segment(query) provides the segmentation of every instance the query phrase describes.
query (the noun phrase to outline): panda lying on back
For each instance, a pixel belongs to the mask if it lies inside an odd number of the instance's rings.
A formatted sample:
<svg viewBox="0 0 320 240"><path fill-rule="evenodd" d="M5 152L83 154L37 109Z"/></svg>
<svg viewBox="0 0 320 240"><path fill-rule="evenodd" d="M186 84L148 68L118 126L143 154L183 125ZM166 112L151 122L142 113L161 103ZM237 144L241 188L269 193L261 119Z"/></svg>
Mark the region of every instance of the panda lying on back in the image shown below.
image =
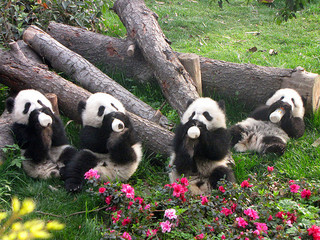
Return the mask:
<svg viewBox="0 0 320 240"><path fill-rule="evenodd" d="M304 135L305 127L304 121L303 119L305 110L301 96L293 89L286 88L276 91L275 93L271 98L267 100L266 104L253 111L247 119L234 125L230 129L232 137L232 145L236 151L240 152L251 151L255 151L259 153L275 153L281 155L285 152L287 141L291 138L299 138Z"/></svg>
<svg viewBox="0 0 320 240"><path fill-rule="evenodd" d="M105 93L94 93L85 101L80 101L78 107L79 112L81 116L83 127L80 133L80 146L81 150L71 159L61 171L61 175L65 181L66 190L72 192L81 191L84 180L84 175L88 170L93 169L98 170L98 173L104 181L113 180L128 180L136 170L142 158L142 151L141 144L135 138L134 131L129 118L126 114L123 105L116 99L110 95Z"/></svg>
<svg viewBox="0 0 320 240"><path fill-rule="evenodd" d="M230 144L230 137L226 127L226 122L224 110L224 101L218 103L210 98L200 98L191 103L181 118L181 122L175 132L175 136L173 142L173 153L171 157L170 164L174 168L169 175L171 183L172 183L183 174L189 180L190 190L193 194L208 194L213 188L217 188L217 182L223 178L229 181L236 181L231 167L234 163L229 150Z"/></svg>
<svg viewBox="0 0 320 240"><path fill-rule="evenodd" d="M62 121L57 115L53 113L51 103L44 95L37 91L32 89L20 91L15 98L9 97L6 101L6 106L8 111L11 115L13 121L12 130L15 140L21 149L22 153L27 159L22 162L23 168L29 176L36 178L40 178L44 179L52 177L58 177L60 176L59 172L65 160L71 157L77 150L69 145Z"/></svg>

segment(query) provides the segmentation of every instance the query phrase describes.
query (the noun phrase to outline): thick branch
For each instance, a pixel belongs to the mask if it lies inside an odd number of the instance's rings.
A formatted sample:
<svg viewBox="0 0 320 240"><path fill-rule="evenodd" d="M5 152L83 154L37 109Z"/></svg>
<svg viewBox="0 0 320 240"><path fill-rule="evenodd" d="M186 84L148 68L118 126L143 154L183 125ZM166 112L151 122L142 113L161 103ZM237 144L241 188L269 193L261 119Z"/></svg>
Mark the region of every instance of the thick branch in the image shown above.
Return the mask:
<svg viewBox="0 0 320 240"><path fill-rule="evenodd" d="M120 18L127 30L127 35L136 42L146 60L152 67L152 68L164 95L172 107L177 110L180 115L185 111L188 99L195 99L199 97L190 75L185 69L167 42L163 33L156 19L156 14L147 8L143 0L118 0L115 3L113 8Z"/></svg>
<svg viewBox="0 0 320 240"><path fill-rule="evenodd" d="M320 93L319 80L319 75L302 71L301 68L293 69L285 69L270 67L259 66L251 64L240 64L216 60L204 57L200 57L202 86L204 94L209 95L214 91L222 95L236 98L241 102L251 106L256 106L263 103L278 89L284 87L288 87L296 89L299 93L307 99L306 107L308 112L318 110ZM116 66L114 66L129 77L136 77L141 82L149 81L153 78L152 74L151 67L147 62L142 60L142 56L137 52L130 58L123 54L117 57L111 56L105 51L96 52L95 48L103 49L106 42L112 42L113 46L117 46L115 51L120 52L124 51L129 43L122 40L87 31L74 27L53 22L49 24L49 33L56 39L67 47L88 59L93 63L101 65L103 64L110 65L112 61ZM135 74L129 66L134 66L135 72L148 72L144 76ZM182 53L175 53L179 56ZM130 65L126 65L129 61Z"/></svg>
<svg viewBox="0 0 320 240"><path fill-rule="evenodd" d="M49 92L56 94L59 100L59 109L63 112L65 116L78 121L80 120L77 111L77 103L81 100L85 100L89 97L91 93L76 85L66 80L55 73L50 71L46 68L39 67L39 64L23 56L23 55L17 43L13 43L12 51L4 51L0 50L0 83L4 84L17 91L24 89L33 88L45 93ZM169 156L171 149L168 147L173 139L173 133L155 123L142 118L132 113L128 112L132 120L133 125L137 133L137 137L143 142L146 148L154 152Z"/></svg>
<svg viewBox="0 0 320 240"><path fill-rule="evenodd" d="M47 60L52 66L55 69L63 72L73 79L77 81L85 88L91 92L106 92L112 95L121 101L129 111L134 113L146 119L159 122L163 126L168 126L169 124L167 118L162 115L155 120L156 111L152 107L140 100L130 92L110 78L84 58L70 50L58 42L49 35L40 29L34 26L30 26L24 33L23 37L25 42L33 48L36 52Z"/></svg>

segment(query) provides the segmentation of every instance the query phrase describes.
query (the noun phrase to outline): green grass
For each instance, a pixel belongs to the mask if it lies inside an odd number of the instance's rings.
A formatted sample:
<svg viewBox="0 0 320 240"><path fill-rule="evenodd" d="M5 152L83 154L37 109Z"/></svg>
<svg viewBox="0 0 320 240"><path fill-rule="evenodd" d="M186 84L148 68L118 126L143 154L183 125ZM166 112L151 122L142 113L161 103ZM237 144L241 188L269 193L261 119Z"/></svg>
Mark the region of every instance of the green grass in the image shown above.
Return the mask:
<svg viewBox="0 0 320 240"><path fill-rule="evenodd" d="M274 19L277 9L253 1L250 5L246 1L230 0L230 5L224 2L223 9L219 9L216 4L208 0L189 1L185 0L164 0L160 1L146 0L147 5L159 15L159 23L165 34L172 42L172 48L177 51L184 52L191 52L211 58L239 63L251 63L259 65L286 68L294 68L301 65L308 71L320 74L320 62L319 58L320 46L320 3L309 4L307 9L297 14L297 19L293 19L279 25L275 23ZM44 181L32 179L25 175L21 169L3 164L0 170L0 209L9 209L9 203L10 195L15 195L22 199L30 197L36 201L37 209L29 218L56 219L67 224L66 229L55 234L54 239L99 239L99 232L95 230L102 222L103 213L89 212L101 204L85 192L75 195L66 193L61 180L52 180ZM290 140L286 153L281 158L274 155L262 156L252 153L232 153L236 162L235 173L239 182L255 174L259 177L260 173L265 172L267 166L274 166L286 177L293 179L303 178L319 180L320 172L319 162L320 148L311 146L314 141L320 137L320 114L306 116L306 134L300 140ZM144 158L136 173L128 182L135 187L137 193L147 198L153 197L148 187L157 187L168 183L168 176L166 171L167 159L155 154L145 151ZM115 74L113 77L138 97L155 108L159 108L165 100L158 87L151 84L140 85L120 74ZM228 126L247 117L250 108L240 103L232 96L223 98L226 102L226 111L228 119ZM113 12L105 11L102 19L111 31L106 33L114 36L125 37L125 30L116 16ZM78 146L78 137L79 125L72 122L66 128L72 144ZM163 112L174 124L179 122L177 113L167 104L163 107ZM2 94L0 110L4 108L4 102L6 94ZM218 92L210 96L217 100L222 99ZM269 49L274 49L279 53L272 56L268 53ZM248 49L255 46L259 50L251 54ZM81 211L87 212L67 217L66 216ZM259 32L259 35L248 34L247 32ZM64 118L64 123L69 122Z"/></svg>

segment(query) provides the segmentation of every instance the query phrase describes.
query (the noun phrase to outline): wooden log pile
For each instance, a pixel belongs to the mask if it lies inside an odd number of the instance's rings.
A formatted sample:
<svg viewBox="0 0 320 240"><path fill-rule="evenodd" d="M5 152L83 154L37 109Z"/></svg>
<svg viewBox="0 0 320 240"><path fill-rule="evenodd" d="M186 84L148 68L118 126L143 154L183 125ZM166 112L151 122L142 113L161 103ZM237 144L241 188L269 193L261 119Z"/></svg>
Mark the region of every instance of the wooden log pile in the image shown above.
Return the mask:
<svg viewBox="0 0 320 240"><path fill-rule="evenodd" d="M79 122L76 103L89 97L92 92L107 92L120 100L126 108L132 120L139 139L143 142L145 147L153 152L169 156L173 133L169 130L171 126L169 120L158 111L140 100L96 67L103 65L107 72L120 71L128 77L133 78L140 82L157 81L167 101L181 116L184 111L188 100L198 98L203 90L203 95L208 95L214 91L226 96L234 97L246 104L253 106L264 103L276 90L285 87L295 88L307 101L306 106L308 111L314 111L318 109L320 92L318 75L306 72L303 68L299 67L295 69L284 69L258 66L250 64L236 64L202 57L194 54L189 56L183 53L174 52L170 46L157 21L157 15L147 8L143 0L117 0L113 7L127 30L127 39L119 39L95 33L79 28L57 23L51 22L46 32L34 26L30 26L24 33L23 40L11 44L11 49L7 51L0 50L0 83L7 85L14 91L30 88L36 89L44 93L53 93L57 95L59 107L63 115ZM0 134L0 148L13 142L8 127L11 121L5 111L0 118L0 129L4 129ZM77 83L77 85L65 79L51 70L41 62L42 58L56 71L62 72Z"/></svg>

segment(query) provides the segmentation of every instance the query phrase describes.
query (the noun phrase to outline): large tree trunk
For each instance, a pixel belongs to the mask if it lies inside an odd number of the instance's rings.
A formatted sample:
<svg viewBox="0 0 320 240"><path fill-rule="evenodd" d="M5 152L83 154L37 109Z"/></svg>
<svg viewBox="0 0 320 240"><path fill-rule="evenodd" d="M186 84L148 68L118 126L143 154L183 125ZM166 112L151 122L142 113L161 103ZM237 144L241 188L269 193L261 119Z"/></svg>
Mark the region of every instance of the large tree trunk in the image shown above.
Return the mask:
<svg viewBox="0 0 320 240"><path fill-rule="evenodd" d="M59 108L63 113L66 116L79 122L80 120L77 110L77 103L81 100L86 100L91 94L90 92L64 79L54 72L52 72L38 63L26 58L16 42L11 44L12 49L9 51L0 50L0 83L7 85L13 90L18 91L25 89L33 88L45 93L55 93L58 98ZM153 122L142 118L128 111L128 113L132 120L133 125L137 133L138 140L141 140L146 148L156 153L160 153L168 157L171 151L170 145L173 138L173 133Z"/></svg>
<svg viewBox="0 0 320 240"><path fill-rule="evenodd" d="M240 64L216 60L204 57L200 57L201 73L203 91L207 95L214 91L222 95L234 97L240 101L250 106L256 106L263 103L277 90L284 87L288 87L296 89L301 95L307 99L306 107L309 112L318 109L319 105L319 75L306 72L299 67L295 69L285 69L259 66L251 64ZM131 42L130 40L122 40L87 31L79 28L53 22L50 22L48 30L49 34L67 47L81 55L93 63L93 64L111 66L121 71L129 77L137 78L141 82L150 81L153 77L151 67L142 57L140 51L136 50L133 56L127 56L126 51ZM139 75L140 71L148 73L144 75ZM118 54L109 54L113 51ZM134 66L132 70L129 66ZM112 51L107 50L112 48ZM178 56L182 53L177 53Z"/></svg>
<svg viewBox="0 0 320 240"><path fill-rule="evenodd" d="M151 66L154 71L155 76L161 88L164 95L172 107L177 110L180 115L186 110L188 99L193 100L199 97L195 86L189 73L185 69L167 42L163 33L158 23L156 14L147 8L143 0L117 0L112 9L117 13L127 30L127 34L132 40L136 42L146 60Z"/></svg>
<svg viewBox="0 0 320 240"><path fill-rule="evenodd" d="M85 88L91 92L107 92L115 97L123 103L127 110L151 121L157 122L162 126L168 126L169 122L167 118L139 99L119 84L110 78L84 58L64 46L40 29L35 26L32 26L25 30L23 37L25 42L35 50L38 54L46 59L52 66L55 69L63 72L73 79L77 81Z"/></svg>

